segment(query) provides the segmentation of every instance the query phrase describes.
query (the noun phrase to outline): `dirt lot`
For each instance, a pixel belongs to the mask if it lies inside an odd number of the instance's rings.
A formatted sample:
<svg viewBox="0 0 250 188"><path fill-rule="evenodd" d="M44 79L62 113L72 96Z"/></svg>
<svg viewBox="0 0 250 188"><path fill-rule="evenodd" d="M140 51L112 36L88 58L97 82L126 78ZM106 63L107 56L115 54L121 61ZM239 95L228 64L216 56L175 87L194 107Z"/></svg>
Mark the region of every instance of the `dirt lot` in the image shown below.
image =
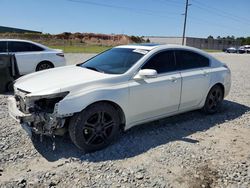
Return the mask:
<svg viewBox="0 0 250 188"><path fill-rule="evenodd" d="M0 187L66 187L165 187L233 187L250 187L250 61L250 55L245 55L214 53L213 55L227 63L232 71L232 87L230 95L225 99L222 109L218 114L211 116L206 116L199 111L191 112L133 128L124 134L119 141L104 150L89 154L85 154L77 149L67 137L56 139L56 150L53 152L51 139L47 138L42 142L32 141L17 123L8 116L6 103L8 95L0 95ZM73 64L86 58L80 54L67 54L65 58Z"/></svg>

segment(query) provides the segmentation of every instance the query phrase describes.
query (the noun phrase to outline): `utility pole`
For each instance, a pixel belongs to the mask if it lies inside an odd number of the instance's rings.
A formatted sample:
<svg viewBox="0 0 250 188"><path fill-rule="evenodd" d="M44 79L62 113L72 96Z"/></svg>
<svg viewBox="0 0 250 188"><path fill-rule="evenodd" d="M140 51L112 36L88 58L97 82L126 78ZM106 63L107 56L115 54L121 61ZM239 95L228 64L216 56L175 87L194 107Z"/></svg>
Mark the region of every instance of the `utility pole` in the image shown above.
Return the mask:
<svg viewBox="0 0 250 188"><path fill-rule="evenodd" d="M186 5L185 12L184 16L185 14L184 23L183 33L182 40L182 45L184 45L185 34L186 30L186 23L188 10L189 3L188 5L188 0L186 0Z"/></svg>

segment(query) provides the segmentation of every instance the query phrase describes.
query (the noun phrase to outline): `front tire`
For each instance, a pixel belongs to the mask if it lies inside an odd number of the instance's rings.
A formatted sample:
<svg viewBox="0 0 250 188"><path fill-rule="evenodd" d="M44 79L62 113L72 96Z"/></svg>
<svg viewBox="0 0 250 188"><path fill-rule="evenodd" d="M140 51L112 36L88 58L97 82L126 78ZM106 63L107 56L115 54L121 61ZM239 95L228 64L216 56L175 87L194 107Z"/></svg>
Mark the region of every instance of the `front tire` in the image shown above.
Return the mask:
<svg viewBox="0 0 250 188"><path fill-rule="evenodd" d="M69 125L69 134L72 141L77 147L87 152L91 152L105 148L107 146L115 140L119 134L120 130L120 124L121 124L118 112L113 106L107 103L98 103L91 105L85 109L81 112L74 115L71 119Z"/></svg>
<svg viewBox="0 0 250 188"><path fill-rule="evenodd" d="M216 85L212 87L209 92L207 96L205 104L203 108L203 111L208 114L213 114L217 112L218 112L219 109L222 103L224 96L223 88L219 85Z"/></svg>

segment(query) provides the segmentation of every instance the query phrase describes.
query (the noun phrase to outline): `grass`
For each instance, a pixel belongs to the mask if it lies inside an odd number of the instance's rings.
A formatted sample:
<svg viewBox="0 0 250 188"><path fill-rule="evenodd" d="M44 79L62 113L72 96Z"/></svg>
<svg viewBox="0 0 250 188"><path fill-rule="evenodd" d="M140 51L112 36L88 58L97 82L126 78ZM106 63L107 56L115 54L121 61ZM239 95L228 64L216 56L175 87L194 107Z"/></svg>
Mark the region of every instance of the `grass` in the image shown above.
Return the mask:
<svg viewBox="0 0 250 188"><path fill-rule="evenodd" d="M93 45L79 46L73 45L75 46L48 46L51 48L56 49L60 49L64 51L66 53L98 53L102 52L111 48L110 46L103 46Z"/></svg>
<svg viewBox="0 0 250 188"><path fill-rule="evenodd" d="M205 51L210 53L217 52L222 52L222 50L218 50L206 49L202 49Z"/></svg>

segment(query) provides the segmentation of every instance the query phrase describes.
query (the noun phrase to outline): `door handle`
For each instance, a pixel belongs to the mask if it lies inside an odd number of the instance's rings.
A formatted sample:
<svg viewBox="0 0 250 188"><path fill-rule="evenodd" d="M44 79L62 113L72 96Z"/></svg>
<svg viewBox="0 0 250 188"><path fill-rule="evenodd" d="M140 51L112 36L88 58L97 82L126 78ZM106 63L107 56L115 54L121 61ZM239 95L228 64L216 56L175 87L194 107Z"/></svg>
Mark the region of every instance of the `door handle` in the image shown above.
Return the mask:
<svg viewBox="0 0 250 188"><path fill-rule="evenodd" d="M175 77L171 77L170 80L175 83L177 82L177 78Z"/></svg>
<svg viewBox="0 0 250 188"><path fill-rule="evenodd" d="M208 76L210 74L206 71L204 71L203 74L204 76Z"/></svg>

